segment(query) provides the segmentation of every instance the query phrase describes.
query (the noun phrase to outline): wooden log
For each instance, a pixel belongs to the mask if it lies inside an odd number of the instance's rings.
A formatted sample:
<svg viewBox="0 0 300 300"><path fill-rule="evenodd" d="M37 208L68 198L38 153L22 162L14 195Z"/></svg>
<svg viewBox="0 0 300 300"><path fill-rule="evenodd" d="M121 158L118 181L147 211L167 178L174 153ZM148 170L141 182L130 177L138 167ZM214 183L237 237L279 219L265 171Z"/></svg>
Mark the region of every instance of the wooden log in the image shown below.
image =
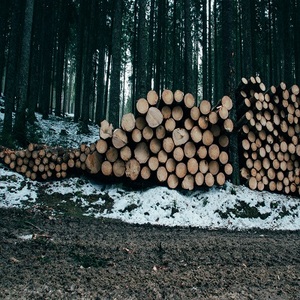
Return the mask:
<svg viewBox="0 0 300 300"><path fill-rule="evenodd" d="M195 184L198 186L202 186L204 183L204 175L200 172L198 172L195 176Z"/></svg>
<svg viewBox="0 0 300 300"><path fill-rule="evenodd" d="M143 136L142 135L141 129L140 131L138 128L136 128L132 131L131 136L132 140L136 143L139 143L142 139ZM144 130L146 127L143 129Z"/></svg>
<svg viewBox="0 0 300 300"><path fill-rule="evenodd" d="M111 162L111 163L115 162L118 158L119 154L117 149L113 147L111 147L106 151L105 155L107 160Z"/></svg>
<svg viewBox="0 0 300 300"><path fill-rule="evenodd" d="M187 163L187 169L190 174L195 175L199 170L199 166L198 161L194 158L190 158Z"/></svg>
<svg viewBox="0 0 300 300"><path fill-rule="evenodd" d="M184 153L183 148L178 146L178 147L175 148L173 152L173 158L178 162L182 161L184 157Z"/></svg>
<svg viewBox="0 0 300 300"><path fill-rule="evenodd" d="M211 144L208 149L208 153L209 157L213 160L217 160L219 158L220 152L219 146L216 144Z"/></svg>
<svg viewBox="0 0 300 300"><path fill-rule="evenodd" d="M194 143L195 142L189 141L184 145L184 149L183 149L185 157L190 158L194 157L197 151L196 147Z"/></svg>
<svg viewBox="0 0 300 300"><path fill-rule="evenodd" d="M160 140L164 138L166 134L166 130L164 126L163 125L159 125L155 130L155 132L156 138Z"/></svg>
<svg viewBox="0 0 300 300"><path fill-rule="evenodd" d="M147 123L144 117L141 116L136 118L136 123L135 121L136 125L136 128L140 130L143 130L147 125Z"/></svg>
<svg viewBox="0 0 300 300"><path fill-rule="evenodd" d="M202 136L202 131L199 126L198 127L197 125L193 127L190 133L191 138L193 142L198 143L202 140L203 134Z"/></svg>
<svg viewBox="0 0 300 300"><path fill-rule="evenodd" d="M155 106L157 103L159 98L157 92L153 90L150 90L147 94L147 99L148 103L152 106Z"/></svg>
<svg viewBox="0 0 300 300"><path fill-rule="evenodd" d="M174 97L173 92L170 90L167 89L163 91L162 94L162 99L165 104L170 105L173 103Z"/></svg>
<svg viewBox="0 0 300 300"><path fill-rule="evenodd" d="M161 141L159 139L155 138L151 139L151 140L149 144L149 148L150 150L153 154L157 154L161 149Z"/></svg>
<svg viewBox="0 0 300 300"><path fill-rule="evenodd" d="M198 120L198 124L200 128L204 130L207 129L209 124L208 119L206 116L200 116Z"/></svg>
<svg viewBox="0 0 300 300"><path fill-rule="evenodd" d="M100 138L106 140L104 139L111 138L113 133L113 128L112 124L108 124L110 123L106 120L103 120L100 124Z"/></svg>
<svg viewBox="0 0 300 300"><path fill-rule="evenodd" d="M197 121L198 122L200 116L200 112L199 107L195 106L193 106L190 111L190 117L193 121Z"/></svg>
<svg viewBox="0 0 300 300"><path fill-rule="evenodd" d="M131 159L132 155L132 152L130 147L128 146L123 147L120 151L120 158L125 162L126 162Z"/></svg>
<svg viewBox="0 0 300 300"><path fill-rule="evenodd" d="M206 175L205 173L204 181L206 185L206 186L211 187L214 185L215 181L214 177L211 173L207 173Z"/></svg>
<svg viewBox="0 0 300 300"><path fill-rule="evenodd" d="M165 130L168 132L173 132L175 130L176 126L176 122L172 117L168 119L165 122Z"/></svg>
<svg viewBox="0 0 300 300"><path fill-rule="evenodd" d="M202 115L208 115L210 113L211 109L211 103L207 100L202 100L200 103L200 104L199 108Z"/></svg>
<svg viewBox="0 0 300 300"><path fill-rule="evenodd" d="M159 166L159 162L157 157L153 156L149 158L148 162L148 166L151 171L155 171L157 170Z"/></svg>
<svg viewBox="0 0 300 300"><path fill-rule="evenodd" d="M178 186L179 182L179 181L178 177L174 174L170 174L168 177L167 182L169 188L174 189Z"/></svg>
<svg viewBox="0 0 300 300"><path fill-rule="evenodd" d="M180 121L183 117L183 110L181 106L175 106L172 110L172 118L176 121Z"/></svg>
<svg viewBox="0 0 300 300"><path fill-rule="evenodd" d="M165 167L164 166L160 166L157 170L156 175L157 173L157 178L159 182L163 182L167 181L169 173L168 175L168 173Z"/></svg>
<svg viewBox="0 0 300 300"><path fill-rule="evenodd" d="M224 173L223 172L219 172L216 177L216 181L218 185L223 186L225 184L226 178Z"/></svg>
<svg viewBox="0 0 300 300"><path fill-rule="evenodd" d="M202 174L206 174L207 173L209 169L209 165L207 161L205 160L201 160L199 163L199 170Z"/></svg>
<svg viewBox="0 0 300 300"><path fill-rule="evenodd" d="M195 104L195 99L193 95L191 93L187 93L186 95L185 93L184 99L184 103L187 108L192 108Z"/></svg>
<svg viewBox="0 0 300 300"><path fill-rule="evenodd" d="M166 165L166 169L169 173L173 173L175 170L176 166L176 162L174 158L168 158L168 160L166 162L165 167Z"/></svg>
<svg viewBox="0 0 300 300"><path fill-rule="evenodd" d="M189 190L193 190L194 188L194 182L195 184L194 176L190 175L192 174L187 174L183 179L182 183L181 185L183 189Z"/></svg>
<svg viewBox="0 0 300 300"><path fill-rule="evenodd" d="M151 140L152 139L154 135L154 131L153 130L150 126L147 126L143 129L142 134L143 138L147 141Z"/></svg>
<svg viewBox="0 0 300 300"><path fill-rule="evenodd" d="M142 98L138 99L138 100L136 104L136 108L138 112L139 113L143 115L147 113L149 108L149 103L145 98Z"/></svg>
<svg viewBox="0 0 300 300"><path fill-rule="evenodd" d="M126 177L128 177L132 180L136 180L138 177L140 173L141 169L140 164L136 159L133 158L126 162L125 169L125 173Z"/></svg>
<svg viewBox="0 0 300 300"><path fill-rule="evenodd" d="M214 139L212 132L210 130L206 130L203 132L202 141L205 146L209 146L213 143Z"/></svg>
<svg viewBox="0 0 300 300"><path fill-rule="evenodd" d="M145 179L143 180L148 180L151 176L151 171L149 167L147 166L143 166L140 172L141 178Z"/></svg>
<svg viewBox="0 0 300 300"><path fill-rule="evenodd" d="M163 106L161 110L162 116L163 114L163 119L168 119L170 118L172 114L172 110L171 110L170 106L166 106L168 105L164 106Z"/></svg>
<svg viewBox="0 0 300 300"><path fill-rule="evenodd" d="M135 128L136 122L135 117L132 113L128 113L123 115L121 121L121 125L122 129L126 132L130 132Z"/></svg>
<svg viewBox="0 0 300 300"><path fill-rule="evenodd" d="M164 151L163 149L159 151L158 154L158 159L161 164L165 164L168 158L168 156L166 152L165 153L165 149Z"/></svg>
<svg viewBox="0 0 300 300"><path fill-rule="evenodd" d="M126 132L123 130L118 128L114 130L112 138L112 142L113 146L117 149L119 149L125 146L128 142L128 138ZM127 125L127 129L126 129L127 131L129 127ZM127 124L128 125L128 121Z"/></svg>
<svg viewBox="0 0 300 300"><path fill-rule="evenodd" d="M195 124L194 125L194 121L190 118L186 118L184 121L184 128L189 131L193 128Z"/></svg>
<svg viewBox="0 0 300 300"><path fill-rule="evenodd" d="M170 137L168 137L164 139L163 142L163 148L167 153L171 153L173 150L175 146L174 143L173 139Z"/></svg>
<svg viewBox="0 0 300 300"><path fill-rule="evenodd" d="M181 162L177 164L175 169L175 173L178 178L184 178L186 176L187 172L187 167L185 163Z"/></svg>
<svg viewBox="0 0 300 300"><path fill-rule="evenodd" d="M202 146L199 147L197 151L197 154L200 159L205 159L207 156L207 151L208 153L207 148L207 147L202 145Z"/></svg>
<svg viewBox="0 0 300 300"><path fill-rule="evenodd" d="M103 156L97 152L93 152L92 154L87 155L85 162L86 167L90 174L96 174L100 171L103 160ZM66 169L67 164L63 163L65 164L62 164L62 171L65 171Z"/></svg>
<svg viewBox="0 0 300 300"><path fill-rule="evenodd" d="M174 94L174 100L178 103L182 102L184 97L184 93L180 90L176 90Z"/></svg>
<svg viewBox="0 0 300 300"><path fill-rule="evenodd" d="M112 170L114 175L115 176L119 178L120 177L124 176L125 172L125 162L123 160L119 159L117 159L113 164Z"/></svg>
<svg viewBox="0 0 300 300"><path fill-rule="evenodd" d="M105 176L111 176L113 171L112 163L106 160L106 161L103 162L101 166L101 173Z"/></svg>
<svg viewBox="0 0 300 300"><path fill-rule="evenodd" d="M158 109L155 107L150 107L146 115L146 121L148 125L152 128L156 128L157 127L161 124L163 120L163 116L159 109Z"/></svg>
<svg viewBox="0 0 300 300"><path fill-rule="evenodd" d="M134 158L141 164L143 164L147 162L150 156L149 149L146 143L145 142L141 142L137 144L134 150Z"/></svg>
<svg viewBox="0 0 300 300"><path fill-rule="evenodd" d="M187 130L183 128L177 128L172 132L172 136L175 146L179 146L185 144L189 139L189 134Z"/></svg>

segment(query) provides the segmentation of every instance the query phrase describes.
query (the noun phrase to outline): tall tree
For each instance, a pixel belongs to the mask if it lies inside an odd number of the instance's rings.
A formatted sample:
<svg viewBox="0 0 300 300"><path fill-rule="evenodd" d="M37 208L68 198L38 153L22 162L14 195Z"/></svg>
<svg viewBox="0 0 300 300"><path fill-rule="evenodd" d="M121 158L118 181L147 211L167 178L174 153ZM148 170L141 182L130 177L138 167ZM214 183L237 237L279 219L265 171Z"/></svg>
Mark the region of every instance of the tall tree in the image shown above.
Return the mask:
<svg viewBox="0 0 300 300"><path fill-rule="evenodd" d="M31 37L32 26L33 18L34 4L34 0L27 0L26 3L24 21L23 29L22 46L20 61L18 90L19 104L16 111L14 129L14 134L17 140L22 144L26 144L26 132L25 128L26 118L26 112L25 112L27 105L28 84L29 68L30 57Z"/></svg>
<svg viewBox="0 0 300 300"><path fill-rule="evenodd" d="M222 57L223 63L223 70L224 94L230 96L233 100L235 99L236 77L236 69L235 65L236 55L235 40L236 26L236 21L235 23L236 14L234 0L222 1L222 35L223 53ZM238 136L237 132L233 132L230 137L230 151L232 163L233 167L235 171L233 174L232 179L234 184L239 184L239 172L238 149ZM237 121L236 112L236 103L234 103L233 108L231 112L231 117L234 123Z"/></svg>
<svg viewBox="0 0 300 300"><path fill-rule="evenodd" d="M138 40L137 59L138 63L137 72L137 90L136 95L137 99L141 98L146 96L147 88L147 59L148 55L147 48L147 38L146 15L146 8L147 0L139 0L139 8L138 31Z"/></svg>
<svg viewBox="0 0 300 300"><path fill-rule="evenodd" d="M5 143L12 143L12 113L14 109L15 100L16 94L16 83L18 79L17 74L17 67L19 59L19 54L20 44L19 44L21 32L20 24L21 22L21 18L22 2L19 0L13 0L12 4L11 17L11 28L9 42L9 47L8 56L6 77L5 84L5 111L2 135Z"/></svg>
<svg viewBox="0 0 300 300"><path fill-rule="evenodd" d="M119 124L119 117L120 95L120 84L121 62L121 55L122 47L121 49L122 26L122 18L123 4L123 0L115 0L114 3L114 10L112 26L112 53L111 76L110 89L109 116L109 120L116 128Z"/></svg>

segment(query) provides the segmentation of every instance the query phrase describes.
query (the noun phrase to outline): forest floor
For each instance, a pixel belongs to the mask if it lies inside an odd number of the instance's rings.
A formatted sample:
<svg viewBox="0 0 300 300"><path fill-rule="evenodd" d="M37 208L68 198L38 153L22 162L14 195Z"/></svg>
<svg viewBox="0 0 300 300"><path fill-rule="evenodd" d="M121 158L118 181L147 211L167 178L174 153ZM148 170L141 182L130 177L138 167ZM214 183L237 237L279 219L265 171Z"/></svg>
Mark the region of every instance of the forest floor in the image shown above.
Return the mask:
<svg viewBox="0 0 300 300"><path fill-rule="evenodd" d="M256 230L244 231L206 230L190 227L171 227L147 225L134 225L110 219L65 215L54 215L47 208L32 209L0 208L0 299L186 299L300 299L300 231L278 231Z"/></svg>

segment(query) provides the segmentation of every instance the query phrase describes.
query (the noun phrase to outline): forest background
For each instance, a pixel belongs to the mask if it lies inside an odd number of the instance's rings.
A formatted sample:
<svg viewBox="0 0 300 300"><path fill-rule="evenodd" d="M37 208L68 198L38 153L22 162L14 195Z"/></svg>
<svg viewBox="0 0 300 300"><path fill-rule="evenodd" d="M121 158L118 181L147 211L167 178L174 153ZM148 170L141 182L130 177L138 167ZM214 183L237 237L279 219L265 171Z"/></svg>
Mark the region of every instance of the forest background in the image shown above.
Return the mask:
<svg viewBox="0 0 300 300"><path fill-rule="evenodd" d="M41 113L46 120L51 113L61 117L72 113L74 122L78 122L80 131L87 132L89 121L99 124L102 119L107 119L117 128L121 116L125 113L135 111L136 100L146 96L148 90L153 89L160 93L166 88L174 91L178 89L194 94L198 103L203 99L210 100L214 104L225 94L230 95L235 102L234 92L242 77L260 76L267 86L285 81L288 87L300 81L300 0L111 0L0 0L0 89L3 96L5 117L0 135L0 144L8 146L17 145L25 145L28 141L27 128L35 122L35 112Z"/></svg>

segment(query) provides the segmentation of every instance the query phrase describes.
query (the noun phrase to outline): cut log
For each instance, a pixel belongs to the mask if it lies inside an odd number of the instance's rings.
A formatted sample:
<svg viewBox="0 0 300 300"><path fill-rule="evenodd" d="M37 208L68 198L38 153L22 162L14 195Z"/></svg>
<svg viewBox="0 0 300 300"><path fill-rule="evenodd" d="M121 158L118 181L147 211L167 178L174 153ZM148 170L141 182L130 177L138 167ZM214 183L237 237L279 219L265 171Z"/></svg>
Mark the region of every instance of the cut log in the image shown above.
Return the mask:
<svg viewBox="0 0 300 300"><path fill-rule="evenodd" d="M100 125L100 138L106 140L104 139L111 138L113 133L113 128L112 124L108 124L110 123L106 120L103 120Z"/></svg>
<svg viewBox="0 0 300 300"><path fill-rule="evenodd" d="M132 152L130 147L128 146L123 147L120 151L120 156L123 161L126 162L130 159L131 159L132 155Z"/></svg>
<svg viewBox="0 0 300 300"><path fill-rule="evenodd" d="M183 117L183 108L182 110L181 106L175 106L172 110L172 116L175 121L180 121Z"/></svg>
<svg viewBox="0 0 300 300"><path fill-rule="evenodd" d="M163 120L163 116L159 109L158 109L155 107L150 107L146 115L146 121L148 125L152 128L156 128L157 127L161 124Z"/></svg>
<svg viewBox="0 0 300 300"><path fill-rule="evenodd" d="M131 159L127 162L126 163L125 168L126 166L125 173L126 177L128 177L132 180L136 180L138 178L141 169L140 164L135 158Z"/></svg>
<svg viewBox="0 0 300 300"><path fill-rule="evenodd" d="M150 90L147 94L147 99L148 103L152 106L155 106L157 103L159 98L157 92L153 90Z"/></svg>
<svg viewBox="0 0 300 300"><path fill-rule="evenodd" d="M85 161L86 167L88 171L92 174L96 174L100 171L102 162L103 162L103 158L102 155L97 152L93 152L93 153L88 155ZM62 170L65 171L67 167L65 166L63 166Z"/></svg>
<svg viewBox="0 0 300 300"><path fill-rule="evenodd" d="M124 115L123 114L121 121L121 126L124 131L129 132L130 132L134 129L136 124L135 117L132 113L128 113Z"/></svg>
<svg viewBox="0 0 300 300"><path fill-rule="evenodd" d="M132 139L135 143L139 143L142 139L143 136L142 135L141 129L140 131L138 128L136 128L132 131L131 135ZM146 128L145 126L144 130Z"/></svg>
<svg viewBox="0 0 300 300"><path fill-rule="evenodd" d="M150 151L154 154L157 154L161 149L161 141L159 139L155 138L151 139L149 146Z"/></svg>
<svg viewBox="0 0 300 300"><path fill-rule="evenodd" d="M168 183L169 188L174 189L178 186L179 182L178 177L174 174L170 174L167 180L167 185Z"/></svg>
<svg viewBox="0 0 300 300"><path fill-rule="evenodd" d="M184 157L184 152L182 147L176 147L173 152L173 158L178 162L182 161Z"/></svg>
<svg viewBox="0 0 300 300"><path fill-rule="evenodd" d="M168 173L165 167L164 166L160 166L157 170L157 178L159 182L163 182L167 181L168 177Z"/></svg>
<svg viewBox="0 0 300 300"><path fill-rule="evenodd" d="M178 178L184 178L186 176L187 172L187 167L185 163L181 162L177 164L175 169L175 173Z"/></svg>
<svg viewBox="0 0 300 300"><path fill-rule="evenodd" d="M148 160L150 155L148 146L147 145L145 142L142 142L137 144L134 150L134 156L137 161L141 164L143 164L147 162Z"/></svg>
<svg viewBox="0 0 300 300"><path fill-rule="evenodd" d="M211 109L211 103L207 100L202 100L200 103L200 104L199 108L202 115L208 115L210 113Z"/></svg>
<svg viewBox="0 0 300 300"><path fill-rule="evenodd" d="M112 163L116 161L118 158L119 154L117 149L113 147L110 147L105 154L106 155L106 159Z"/></svg>
<svg viewBox="0 0 300 300"><path fill-rule="evenodd" d="M184 153L185 157L190 158L194 157L196 153L197 150L195 145L194 142L190 141L188 141L184 146Z"/></svg>
<svg viewBox="0 0 300 300"><path fill-rule="evenodd" d="M170 137L168 137L164 139L163 142L163 148L167 153L171 153L173 150L175 146L174 143L173 139Z"/></svg>
<svg viewBox="0 0 300 300"><path fill-rule="evenodd" d="M176 122L172 117L168 119L167 119L165 123L165 130L169 132L173 132L175 130L176 126Z"/></svg>
<svg viewBox="0 0 300 300"><path fill-rule="evenodd" d="M189 174L185 176L182 182L182 185L181 185L183 189L189 190L193 190L194 189L194 185L195 179L194 181L194 176L193 176Z"/></svg>
<svg viewBox="0 0 300 300"><path fill-rule="evenodd" d="M187 93L186 95L185 93L184 99L184 103L187 108L192 108L195 104L195 99L193 95L191 93Z"/></svg>
<svg viewBox="0 0 300 300"><path fill-rule="evenodd" d="M199 143L202 139L202 132L199 126L194 126L191 131L190 135L192 140L196 143Z"/></svg>
<svg viewBox="0 0 300 300"><path fill-rule="evenodd" d="M140 172L141 177L145 180L148 180L151 176L151 171L149 167L147 166L143 166Z"/></svg>
<svg viewBox="0 0 300 300"><path fill-rule="evenodd" d="M151 140L154 135L154 131L153 130L150 126L147 126L143 129L142 134L143 138L147 141Z"/></svg>
<svg viewBox="0 0 300 300"><path fill-rule="evenodd" d="M111 176L113 170L112 163L108 161L104 161L101 166L101 171L103 175L107 176Z"/></svg>
<svg viewBox="0 0 300 300"><path fill-rule="evenodd" d="M119 159L117 159L113 164L112 171L113 169L113 173L116 177L120 177L124 176L125 172L125 162L123 160Z"/></svg>
<svg viewBox="0 0 300 300"><path fill-rule="evenodd" d="M163 125L159 125L155 130L155 134L157 138L158 139L160 140L164 138L166 134L166 130L164 126Z"/></svg>
<svg viewBox="0 0 300 300"><path fill-rule="evenodd" d="M163 91L162 95L162 99L165 104L170 105L172 104L174 99L173 92L170 90L167 89Z"/></svg>
<svg viewBox="0 0 300 300"><path fill-rule="evenodd" d="M137 101L136 106L136 108L139 113L143 115L147 113L149 108L149 103L145 98L141 98Z"/></svg>
<svg viewBox="0 0 300 300"><path fill-rule="evenodd" d="M179 146L185 144L189 139L189 134L187 130L183 128L177 128L173 131L172 136L175 146Z"/></svg>
<svg viewBox="0 0 300 300"><path fill-rule="evenodd" d="M112 143L115 148L118 149L119 149L125 146L128 142L128 138L125 131L121 129L115 129L113 133L112 139Z"/></svg>
<svg viewBox="0 0 300 300"><path fill-rule="evenodd" d="M148 163L149 168L151 171L155 171L157 170L159 166L159 162L157 157L153 156L149 158Z"/></svg>
<svg viewBox="0 0 300 300"><path fill-rule="evenodd" d="M145 118L141 116L141 117L136 118L136 123L135 121L136 125L136 128L140 130L143 130L147 124Z"/></svg>
<svg viewBox="0 0 300 300"><path fill-rule="evenodd" d="M174 94L174 100L178 103L182 102L182 101L184 97L184 93L180 90L176 90Z"/></svg>
<svg viewBox="0 0 300 300"><path fill-rule="evenodd" d="M174 172L176 167L176 163L175 159L171 158L169 158L166 162L166 168L169 173L173 173Z"/></svg>

